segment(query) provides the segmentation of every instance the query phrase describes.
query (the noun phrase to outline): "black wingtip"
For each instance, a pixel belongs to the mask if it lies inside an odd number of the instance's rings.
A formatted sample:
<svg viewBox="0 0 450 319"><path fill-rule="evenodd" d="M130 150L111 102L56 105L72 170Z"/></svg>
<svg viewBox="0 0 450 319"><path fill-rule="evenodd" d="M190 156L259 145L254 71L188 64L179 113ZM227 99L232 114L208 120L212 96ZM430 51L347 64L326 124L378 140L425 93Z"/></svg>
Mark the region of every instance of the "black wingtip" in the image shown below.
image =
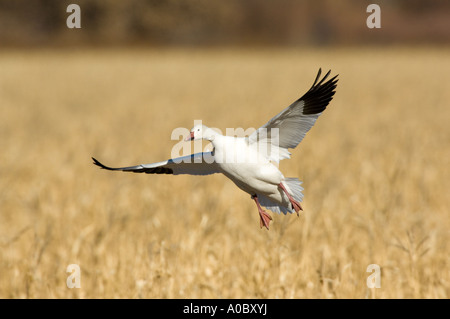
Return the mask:
<svg viewBox="0 0 450 319"><path fill-rule="evenodd" d="M93 164L98 166L103 169L112 170L113 170L113 169L104 165L97 160L93 157L91 157L93 161Z"/></svg>
<svg viewBox="0 0 450 319"><path fill-rule="evenodd" d="M315 80L312 86L299 100L303 100L305 104L303 110L303 114L307 115L310 114L316 114L324 111L334 96L337 85L338 79L337 80L338 75L333 77L324 83L330 74L331 70L328 71L323 78L319 81L321 74L321 69L320 67Z"/></svg>
<svg viewBox="0 0 450 319"><path fill-rule="evenodd" d="M312 89L317 83L317 82L319 79L321 75L321 68L319 68L318 73L314 82L311 88Z"/></svg>

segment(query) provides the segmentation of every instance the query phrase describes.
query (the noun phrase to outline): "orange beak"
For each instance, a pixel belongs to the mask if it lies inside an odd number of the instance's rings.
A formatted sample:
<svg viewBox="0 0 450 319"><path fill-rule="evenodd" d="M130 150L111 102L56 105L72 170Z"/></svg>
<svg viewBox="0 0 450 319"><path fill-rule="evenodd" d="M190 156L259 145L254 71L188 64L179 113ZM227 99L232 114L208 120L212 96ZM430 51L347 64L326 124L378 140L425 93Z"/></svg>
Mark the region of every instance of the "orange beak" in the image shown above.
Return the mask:
<svg viewBox="0 0 450 319"><path fill-rule="evenodd" d="M189 134L185 139L185 141L192 141L194 138L194 132L190 132L190 136Z"/></svg>

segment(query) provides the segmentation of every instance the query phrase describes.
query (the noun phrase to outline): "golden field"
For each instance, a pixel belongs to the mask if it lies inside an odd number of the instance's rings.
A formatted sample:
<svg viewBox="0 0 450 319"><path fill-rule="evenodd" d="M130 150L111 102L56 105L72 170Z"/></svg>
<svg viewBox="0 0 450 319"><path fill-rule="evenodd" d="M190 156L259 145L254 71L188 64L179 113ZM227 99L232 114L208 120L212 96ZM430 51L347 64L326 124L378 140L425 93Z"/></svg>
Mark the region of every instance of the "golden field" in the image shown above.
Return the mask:
<svg viewBox="0 0 450 319"><path fill-rule="evenodd" d="M449 254L450 250L450 104L450 49L407 48L353 49L262 50L174 50L2 51L0 58L0 298L450 298ZM172 130L178 127L192 128L194 119L224 131L228 127L257 128L309 89L319 68L339 75L337 92L330 105L288 160L282 161L280 167L286 177L299 177L304 183L304 211L299 217L272 214L271 230L260 229L257 209L250 197L222 175L204 177L136 174L104 171L92 164L91 155L110 166L126 166L168 159L177 140L171 140ZM67 288L67 270L69 264L79 264L81 288ZM381 266L381 288L368 288L366 283L371 263Z"/></svg>

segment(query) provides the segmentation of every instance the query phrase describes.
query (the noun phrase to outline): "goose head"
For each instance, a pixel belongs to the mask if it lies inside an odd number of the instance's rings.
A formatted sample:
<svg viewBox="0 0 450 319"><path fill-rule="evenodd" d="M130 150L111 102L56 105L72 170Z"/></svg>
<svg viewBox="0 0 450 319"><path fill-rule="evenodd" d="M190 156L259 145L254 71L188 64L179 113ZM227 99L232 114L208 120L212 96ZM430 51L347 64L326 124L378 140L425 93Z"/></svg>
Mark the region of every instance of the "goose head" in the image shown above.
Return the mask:
<svg viewBox="0 0 450 319"><path fill-rule="evenodd" d="M186 141L198 140L203 139L210 141L214 140L215 136L217 133L213 130L205 125L201 124L196 124L190 131L190 135L187 136L185 140Z"/></svg>

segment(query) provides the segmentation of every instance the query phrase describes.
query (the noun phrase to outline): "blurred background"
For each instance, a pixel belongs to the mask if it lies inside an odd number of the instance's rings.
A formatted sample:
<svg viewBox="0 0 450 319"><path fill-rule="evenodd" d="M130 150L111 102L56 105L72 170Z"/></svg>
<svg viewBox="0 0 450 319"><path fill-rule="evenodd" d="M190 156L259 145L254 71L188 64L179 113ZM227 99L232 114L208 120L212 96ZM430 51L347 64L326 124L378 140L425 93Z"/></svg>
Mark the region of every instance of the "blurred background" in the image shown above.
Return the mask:
<svg viewBox="0 0 450 319"><path fill-rule="evenodd" d="M450 298L450 147L450 0L387 0L241 0L88 0L0 0L0 298ZM192 128L195 119L218 129L259 127L307 91L320 68L340 77L334 98L299 146L292 151L292 158L279 163L285 177L298 177L305 186L301 217L272 214L271 230L260 229L257 210L251 198L223 176L177 176L116 173L102 170L92 164L92 156L109 166L125 166L166 160L181 137L170 139L174 128ZM66 7L73 2L81 7L81 29L68 29ZM366 8L373 2L381 7L381 29L368 29ZM367 266L373 264L381 266L381 288L367 287ZM67 287L67 265L78 264L81 270L81 288Z"/></svg>
<svg viewBox="0 0 450 319"><path fill-rule="evenodd" d="M450 37L450 2L445 0L424 1L420 0L380 0L376 1L346 0L340 1L322 0L318 1L312 0L297 1L293 0L250 0L246 1L234 0L223 1L217 0L194 0L190 1L172 0L134 0L130 1L110 0L88 0L70 1L38 0L30 2L25 0L10 1L0 0L0 46L104 46L127 46L131 45L144 46L287 46L322 45L397 44L448 44ZM71 3L77 3L82 9L82 30L71 30L66 27L66 8ZM373 30L366 28L366 7L373 2L381 6L382 12L382 29Z"/></svg>

